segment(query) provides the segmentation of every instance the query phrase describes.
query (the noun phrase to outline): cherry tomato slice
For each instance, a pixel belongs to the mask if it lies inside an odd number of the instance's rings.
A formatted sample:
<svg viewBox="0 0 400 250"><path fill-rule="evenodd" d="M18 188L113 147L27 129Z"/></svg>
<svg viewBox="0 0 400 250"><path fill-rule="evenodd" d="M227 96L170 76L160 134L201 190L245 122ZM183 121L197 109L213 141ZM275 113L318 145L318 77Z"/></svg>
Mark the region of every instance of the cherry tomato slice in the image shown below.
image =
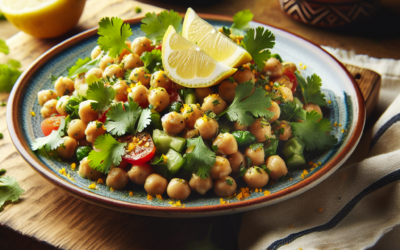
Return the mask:
<svg viewBox="0 0 400 250"><path fill-rule="evenodd" d="M106 119L106 115L109 110L107 110L100 116L102 117L98 118L98 122L99 121L103 123L105 123Z"/></svg>
<svg viewBox="0 0 400 250"><path fill-rule="evenodd" d="M178 93L175 89L169 88L171 89L167 89L167 91L170 97L170 103L176 102L178 101L182 101Z"/></svg>
<svg viewBox="0 0 400 250"><path fill-rule="evenodd" d="M57 130L58 129L60 125L61 119L65 119L65 116L54 116L44 119L41 124L41 128L45 136L48 136L53 130Z"/></svg>
<svg viewBox="0 0 400 250"><path fill-rule="evenodd" d="M156 150L154 143L149 133L145 132L142 132L135 135L130 135L122 137L119 141L127 143L127 146L125 148L125 153L122 157L125 161L131 164L141 164L150 161L155 154Z"/></svg>
<svg viewBox="0 0 400 250"><path fill-rule="evenodd" d="M153 49L158 50L162 51L162 44L160 45L158 45Z"/></svg>
<svg viewBox="0 0 400 250"><path fill-rule="evenodd" d="M292 89L291 89L293 93L296 91L296 88L298 84L297 79L295 75L292 71L289 71L291 70L287 68L283 71L283 75L287 76L289 78L290 82L294 83L293 84Z"/></svg>
<svg viewBox="0 0 400 250"><path fill-rule="evenodd" d="M125 169L127 167L128 163L128 162L123 159L122 159L119 165L119 167Z"/></svg>

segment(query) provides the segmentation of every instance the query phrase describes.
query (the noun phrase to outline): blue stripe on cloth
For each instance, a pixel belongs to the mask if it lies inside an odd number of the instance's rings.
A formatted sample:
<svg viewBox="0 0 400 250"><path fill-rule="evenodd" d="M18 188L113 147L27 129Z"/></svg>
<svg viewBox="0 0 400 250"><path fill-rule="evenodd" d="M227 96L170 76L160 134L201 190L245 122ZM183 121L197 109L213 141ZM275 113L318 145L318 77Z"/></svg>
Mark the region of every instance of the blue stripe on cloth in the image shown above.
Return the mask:
<svg viewBox="0 0 400 250"><path fill-rule="evenodd" d="M399 121L400 121L400 113L394 116L390 119L383 125L379 128L377 132L374 136L372 140L370 145L370 149L372 149L372 148L386 131L395 123Z"/></svg>
<svg viewBox="0 0 400 250"><path fill-rule="evenodd" d="M333 228L349 214L362 198L375 191L395 181L400 180L400 169L385 176L377 181L373 183L361 192L356 196L341 209L330 221L325 224L312 228L301 231L297 233L291 234L285 238L276 241L266 248L268 250L275 250L282 246L292 242L298 238L311 233L325 231L329 230Z"/></svg>

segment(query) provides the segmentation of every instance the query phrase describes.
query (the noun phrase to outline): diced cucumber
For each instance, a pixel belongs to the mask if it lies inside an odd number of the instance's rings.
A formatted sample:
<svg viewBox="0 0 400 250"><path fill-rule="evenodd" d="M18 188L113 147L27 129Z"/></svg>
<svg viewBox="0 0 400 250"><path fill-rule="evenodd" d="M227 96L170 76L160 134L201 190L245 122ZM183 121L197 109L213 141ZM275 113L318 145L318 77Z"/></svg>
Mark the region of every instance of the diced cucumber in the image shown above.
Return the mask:
<svg viewBox="0 0 400 250"><path fill-rule="evenodd" d="M294 137L290 139L284 144L282 151L282 155L283 155L285 159L288 159L291 155L296 154L302 155L304 150L305 145L303 141L301 141L298 137Z"/></svg>
<svg viewBox="0 0 400 250"><path fill-rule="evenodd" d="M295 169L302 166L306 163L305 159L303 155L298 154L294 153L296 154L292 154L286 161L286 165L288 169Z"/></svg>
<svg viewBox="0 0 400 250"><path fill-rule="evenodd" d="M264 143L264 150L265 158L268 158L270 156L278 154L276 153L279 142L279 140L277 139L267 139Z"/></svg>
<svg viewBox="0 0 400 250"><path fill-rule="evenodd" d="M197 103L197 99L195 93L188 93L187 95L186 93L184 100L186 104L195 104Z"/></svg>
<svg viewBox="0 0 400 250"><path fill-rule="evenodd" d="M181 154L172 149L170 149L166 155L167 159L168 157L167 164L168 172L168 177L171 178L178 172L185 163L186 161L182 156Z"/></svg>
<svg viewBox="0 0 400 250"><path fill-rule="evenodd" d="M181 153L184 149L186 144L186 139L179 137L174 137L168 135L164 132L160 130L156 129L153 132L153 140L156 147L156 152L166 154L170 148L171 148Z"/></svg>
<svg viewBox="0 0 400 250"><path fill-rule="evenodd" d="M294 97L293 102L295 104L301 106L299 107L303 107L303 103L298 99L300 98Z"/></svg>
<svg viewBox="0 0 400 250"><path fill-rule="evenodd" d="M186 145L186 140L185 138L177 137L171 137L170 148L171 148L178 152L182 152L184 149Z"/></svg>
<svg viewBox="0 0 400 250"><path fill-rule="evenodd" d="M154 129L161 129L161 130L163 129L161 120L161 116L157 111L153 110L151 112L151 127Z"/></svg>

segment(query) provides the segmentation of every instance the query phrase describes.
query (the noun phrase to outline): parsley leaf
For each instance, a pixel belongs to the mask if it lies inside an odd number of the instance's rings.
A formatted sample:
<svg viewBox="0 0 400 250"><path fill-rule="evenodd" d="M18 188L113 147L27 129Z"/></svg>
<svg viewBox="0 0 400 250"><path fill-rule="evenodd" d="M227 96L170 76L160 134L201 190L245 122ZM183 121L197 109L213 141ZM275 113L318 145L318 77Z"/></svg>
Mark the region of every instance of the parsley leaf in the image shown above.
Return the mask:
<svg viewBox="0 0 400 250"><path fill-rule="evenodd" d="M10 92L15 83L21 74L22 72L18 70L21 66L21 65L18 61L10 59L11 60L8 60L7 64L0 64L0 92Z"/></svg>
<svg viewBox="0 0 400 250"><path fill-rule="evenodd" d="M310 102L320 106L326 106L325 94L321 93L321 79L318 75L314 74L310 77L307 77L307 83L305 80L296 70L295 74L298 82L301 88L302 93L306 104Z"/></svg>
<svg viewBox="0 0 400 250"><path fill-rule="evenodd" d="M108 51L108 55L112 58L114 58L121 54L122 50L126 49L132 53L131 49L124 42L132 35L132 31L129 24L125 24L120 18L116 17L108 18L110 17L105 17L100 20L99 25L98 33L100 37L99 37L97 42L101 49L101 50Z"/></svg>
<svg viewBox="0 0 400 250"><path fill-rule="evenodd" d="M5 54L9 54L9 48L4 40L0 39L0 52L1 52Z"/></svg>
<svg viewBox="0 0 400 250"><path fill-rule="evenodd" d="M49 152L50 151L55 149L64 143L64 138L63 138L65 126L66 124L64 119L60 119L60 125L57 131L53 130L48 136L44 137L36 138L35 141L31 145L32 150L35 151L44 147L45 151Z"/></svg>
<svg viewBox="0 0 400 250"><path fill-rule="evenodd" d="M299 120L305 120L306 114L307 111L306 111L299 105L294 102L292 102L288 101L287 103L283 103L279 105L281 113L280 112L279 120L295 121L296 122Z"/></svg>
<svg viewBox="0 0 400 250"><path fill-rule="evenodd" d="M176 12L172 10L169 11L165 10L158 15L155 12L151 13L150 12L146 13L145 17L141 20L143 24L141 25L141 29L145 32L148 39L152 40L155 44L163 40L164 35L170 25L172 25L179 34L182 28L182 17Z"/></svg>
<svg viewBox="0 0 400 250"><path fill-rule="evenodd" d="M92 60L88 57L87 57L84 59L78 58L78 59L75 64L68 69L68 76L71 78L76 78L78 75L86 72L93 68L98 68L100 63L101 57L101 56L98 57Z"/></svg>
<svg viewBox="0 0 400 250"><path fill-rule="evenodd" d="M326 150L332 148L337 142L337 138L333 135L326 133L332 131L332 126L327 118L322 118L319 122L318 120L322 117L317 111L306 112L306 118L304 122L292 122L291 125L293 136L298 136L305 144L305 148L307 151L311 151L315 149L321 150Z"/></svg>
<svg viewBox="0 0 400 250"><path fill-rule="evenodd" d="M214 164L216 160L216 154L207 147L204 143L202 137L199 137L195 139L187 139L187 147L193 150L189 153L186 153L184 156L187 162L185 166L186 170L194 172L203 179L207 178L209 176L211 169Z"/></svg>
<svg viewBox="0 0 400 250"><path fill-rule="evenodd" d="M14 202L18 200L19 199L21 194L25 192L19 185L15 177L0 177L0 211L4 210L3 209L3 205L8 201Z"/></svg>
<svg viewBox="0 0 400 250"><path fill-rule="evenodd" d="M93 100L97 102L91 102L91 106L93 110L100 111L108 107L114 98L116 93L114 89L110 86L105 86L103 81L99 81L89 85L87 92L87 96L89 100Z"/></svg>
<svg viewBox="0 0 400 250"><path fill-rule="evenodd" d="M249 23L253 18L254 15L253 14L248 8L237 13L233 16L233 23L231 27L231 28L235 29L244 30L248 28L249 28Z"/></svg>
<svg viewBox="0 0 400 250"><path fill-rule="evenodd" d="M218 116L221 116L226 113L229 117L231 121L237 121L241 124L248 126L254 122L254 117L261 117L272 118L275 114L267 109L271 106L271 99L269 96L265 96L267 91L261 88L255 88L254 92L252 95L253 88L253 84L250 80L239 85L238 86L235 91L235 96L233 101L231 105L223 112Z"/></svg>
<svg viewBox="0 0 400 250"><path fill-rule="evenodd" d="M241 43L241 46L245 48L249 53L254 61L257 65L260 70L264 67L264 62L270 58L271 54L268 49L272 49L275 44L275 37L270 30L266 29L264 31L264 27L257 27L256 29L252 28L248 30Z"/></svg>
<svg viewBox="0 0 400 250"><path fill-rule="evenodd" d="M113 135L121 136L128 132L131 134L136 134L137 130L136 129L136 124L142 112L142 108L135 102L130 97L129 101L123 104L120 102L115 105L112 105L110 110L106 113L107 120L105 124L107 131ZM146 124L147 120L142 122L141 129Z"/></svg>
<svg viewBox="0 0 400 250"><path fill-rule="evenodd" d="M147 52L147 51L142 54L140 58L143 61L146 72L151 74L162 69L163 65L162 64L162 54L160 50L152 50L151 52Z"/></svg>
<svg viewBox="0 0 400 250"><path fill-rule="evenodd" d="M91 168L106 174L108 173L112 164L117 166L121 163L122 157L125 153L125 149L126 143L121 143L117 141L109 134L105 134L96 138L94 145L97 151L93 150L88 154L89 165Z"/></svg>

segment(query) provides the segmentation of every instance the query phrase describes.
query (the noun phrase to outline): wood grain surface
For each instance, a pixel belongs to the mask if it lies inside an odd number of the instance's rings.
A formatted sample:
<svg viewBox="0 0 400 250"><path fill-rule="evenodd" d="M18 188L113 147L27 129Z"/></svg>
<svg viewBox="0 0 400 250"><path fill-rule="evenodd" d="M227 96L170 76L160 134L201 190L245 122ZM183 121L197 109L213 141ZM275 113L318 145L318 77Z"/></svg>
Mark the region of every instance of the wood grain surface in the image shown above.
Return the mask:
<svg viewBox="0 0 400 250"><path fill-rule="evenodd" d="M19 203L6 205L4 211L0 213L0 249L14 249L19 248L40 249L46 249L51 246L69 249L185 249L188 242L192 240L202 240L206 235L210 223L217 221L219 226L218 230L229 232L231 236L237 234L234 228L228 226L224 221L230 221L232 217L226 216L211 218L189 219L171 219L146 217L116 212L81 201L49 183L33 170L19 155L13 145L7 132L5 112L7 107L0 107L0 132L4 134L4 139L0 141L0 168L7 169L7 175L16 177L22 188L26 191ZM8 57L21 61L24 69L37 58L48 49L71 35L96 26L99 19L104 16L119 16L123 18L131 18L137 16L134 11L135 6L140 6L143 11L141 15L149 11L158 11L162 9L133 1L108 0L100 1L91 0L87 2L83 15L78 26L73 30L61 38L43 40L35 39L23 33L19 33L6 41L12 51ZM380 77L374 72L349 65L346 66L357 80L367 103L367 112L371 112L376 99L380 84ZM12 231L37 239L42 242L31 240L24 242L19 242L20 238L13 235ZM223 249L232 249L236 244L229 245L224 244ZM0 94L0 100L6 101L8 94ZM261 9L253 11L259 16L263 13ZM248 5L236 5L236 11ZM0 57L0 61L7 59ZM255 3L258 1L246 1Z"/></svg>

